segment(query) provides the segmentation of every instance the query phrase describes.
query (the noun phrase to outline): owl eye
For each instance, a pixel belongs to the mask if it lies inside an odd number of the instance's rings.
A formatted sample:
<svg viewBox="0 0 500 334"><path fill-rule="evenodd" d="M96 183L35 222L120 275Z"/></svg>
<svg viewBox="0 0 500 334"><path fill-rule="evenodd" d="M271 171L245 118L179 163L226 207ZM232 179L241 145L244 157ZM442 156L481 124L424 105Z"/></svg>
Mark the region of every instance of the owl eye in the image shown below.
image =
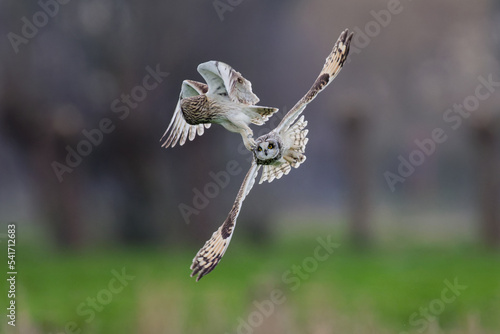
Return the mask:
<svg viewBox="0 0 500 334"><path fill-rule="evenodd" d="M257 149L259 152L262 151L262 147L259 146Z"/></svg>
<svg viewBox="0 0 500 334"><path fill-rule="evenodd" d="M237 80L239 84L242 84L243 82L242 78L238 78Z"/></svg>
<svg viewBox="0 0 500 334"><path fill-rule="evenodd" d="M269 144L268 147L268 149L273 149L274 147L274 145L273 144Z"/></svg>

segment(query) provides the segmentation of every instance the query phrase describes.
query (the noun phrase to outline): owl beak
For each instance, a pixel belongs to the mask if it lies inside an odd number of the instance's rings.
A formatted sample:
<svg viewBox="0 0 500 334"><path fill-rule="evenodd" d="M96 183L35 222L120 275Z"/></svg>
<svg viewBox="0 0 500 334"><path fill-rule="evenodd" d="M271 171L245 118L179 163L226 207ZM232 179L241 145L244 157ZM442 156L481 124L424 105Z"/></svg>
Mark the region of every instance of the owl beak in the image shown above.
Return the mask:
<svg viewBox="0 0 500 334"><path fill-rule="evenodd" d="M266 149L265 148L264 153L267 157L267 154L268 150Z"/></svg>

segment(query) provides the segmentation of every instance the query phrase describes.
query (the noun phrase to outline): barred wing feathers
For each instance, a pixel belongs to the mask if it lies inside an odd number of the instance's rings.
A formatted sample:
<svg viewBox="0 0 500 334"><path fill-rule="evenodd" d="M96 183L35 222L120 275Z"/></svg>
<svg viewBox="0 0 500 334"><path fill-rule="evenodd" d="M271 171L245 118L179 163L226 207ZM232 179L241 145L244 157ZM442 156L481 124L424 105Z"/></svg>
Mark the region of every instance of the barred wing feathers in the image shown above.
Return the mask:
<svg viewBox="0 0 500 334"><path fill-rule="evenodd" d="M187 97L195 96L204 94L208 91L208 87L206 84L190 80L184 80L182 84L181 92L171 121L160 141L164 141L162 147L168 148L169 147L175 147L178 142L181 147L186 141L186 139L193 140L196 135L200 136L204 133L204 129L208 128L212 125L210 123L204 124L192 125L188 124L184 118L181 108L181 100ZM164 140L167 135L169 133L168 137Z"/></svg>
<svg viewBox="0 0 500 334"><path fill-rule="evenodd" d="M219 228L198 252L194 258L190 269L192 270L191 277L198 275L196 281L198 281L204 276L212 271L220 261L227 249L230 242L239 213L243 202L253 186L260 166L253 162L240 188L235 201L225 221Z"/></svg>
<svg viewBox="0 0 500 334"><path fill-rule="evenodd" d="M287 175L290 171L292 167L297 168L306 160L305 151L306 145L308 141L307 135L309 130L305 129L308 122L304 120L304 116L301 116L285 133L283 137L286 146L289 147L288 152L284 152L284 156L281 160L281 165L264 165L262 175L258 184L260 184L266 181L271 182L275 179L280 179L283 175Z"/></svg>
<svg viewBox="0 0 500 334"><path fill-rule="evenodd" d="M329 85L338 74L342 68L348 55L353 33L349 34L347 29L341 33L330 54L326 59L324 66L321 72L310 89L285 116L275 130L280 133L287 130L290 125L296 120L310 102L323 90Z"/></svg>
<svg viewBox="0 0 500 334"><path fill-rule="evenodd" d="M277 132L286 141L291 141L289 152L284 152L281 165L270 165L264 166L262 175L259 184L266 181L271 182L289 173L292 167L296 168L307 159L304 154L306 145L308 140L307 137L308 130L303 130L308 123L301 117L296 123L295 121L301 114L312 100L331 83L341 70L347 58L353 34L346 29L342 32L326 60L322 70L312 86L308 91L284 117L277 127L273 131Z"/></svg>

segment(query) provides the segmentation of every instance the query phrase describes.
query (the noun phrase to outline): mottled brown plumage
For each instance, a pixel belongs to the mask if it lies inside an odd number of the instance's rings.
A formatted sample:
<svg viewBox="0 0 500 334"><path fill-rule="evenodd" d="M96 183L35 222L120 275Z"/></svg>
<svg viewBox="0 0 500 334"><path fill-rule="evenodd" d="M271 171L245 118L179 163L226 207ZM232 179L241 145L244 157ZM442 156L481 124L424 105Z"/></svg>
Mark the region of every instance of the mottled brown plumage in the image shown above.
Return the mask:
<svg viewBox="0 0 500 334"><path fill-rule="evenodd" d="M162 146L167 147L173 147L178 143L182 146L187 139L193 140L196 134L203 135L204 129L215 123L221 125L230 131L240 133L246 146L249 150L254 146L253 133L248 125L252 123L258 125L263 125L278 108L255 106L259 99L252 91L251 83L228 65L217 61L209 61L198 66L199 73L203 76L207 83L205 84L190 80L185 80L182 86L181 93L172 119L161 140L168 135Z"/></svg>
<svg viewBox="0 0 500 334"><path fill-rule="evenodd" d="M191 125L195 125L207 123L214 123L214 121L221 112L217 104L212 102L206 95L200 95L182 99L180 107L181 107L182 114L186 122Z"/></svg>

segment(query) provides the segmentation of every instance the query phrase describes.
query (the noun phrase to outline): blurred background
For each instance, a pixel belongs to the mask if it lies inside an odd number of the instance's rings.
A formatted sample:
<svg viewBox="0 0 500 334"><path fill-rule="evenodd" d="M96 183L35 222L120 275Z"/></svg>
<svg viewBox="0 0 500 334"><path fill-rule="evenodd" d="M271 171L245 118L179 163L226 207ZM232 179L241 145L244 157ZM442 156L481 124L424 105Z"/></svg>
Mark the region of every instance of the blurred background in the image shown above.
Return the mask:
<svg viewBox="0 0 500 334"><path fill-rule="evenodd" d="M31 333L499 333L500 302L500 3L494 0L417 2L413 1L246 1L242 0L133 2L127 0L43 1L37 2L0 1L0 135L0 239L5 250L8 223L17 223L17 325L15 331L2 320L0 331ZM196 70L198 64L210 60L224 61L250 80L263 105L281 109L266 125L252 128L257 136L269 131L311 86L341 31L347 28L355 32L348 62L337 78L305 111L309 132L306 163L278 181L255 186L244 202L233 241L220 265L198 283L189 278L191 258L225 219L250 163L239 136L215 125L194 141L166 151L159 142L173 115L183 79L203 80ZM336 243L335 251L322 261L314 254L325 239ZM122 289L116 289L117 275L125 270L130 280L121 279ZM282 292L281 304L270 299L273 291ZM456 298L442 298L452 290Z"/></svg>

